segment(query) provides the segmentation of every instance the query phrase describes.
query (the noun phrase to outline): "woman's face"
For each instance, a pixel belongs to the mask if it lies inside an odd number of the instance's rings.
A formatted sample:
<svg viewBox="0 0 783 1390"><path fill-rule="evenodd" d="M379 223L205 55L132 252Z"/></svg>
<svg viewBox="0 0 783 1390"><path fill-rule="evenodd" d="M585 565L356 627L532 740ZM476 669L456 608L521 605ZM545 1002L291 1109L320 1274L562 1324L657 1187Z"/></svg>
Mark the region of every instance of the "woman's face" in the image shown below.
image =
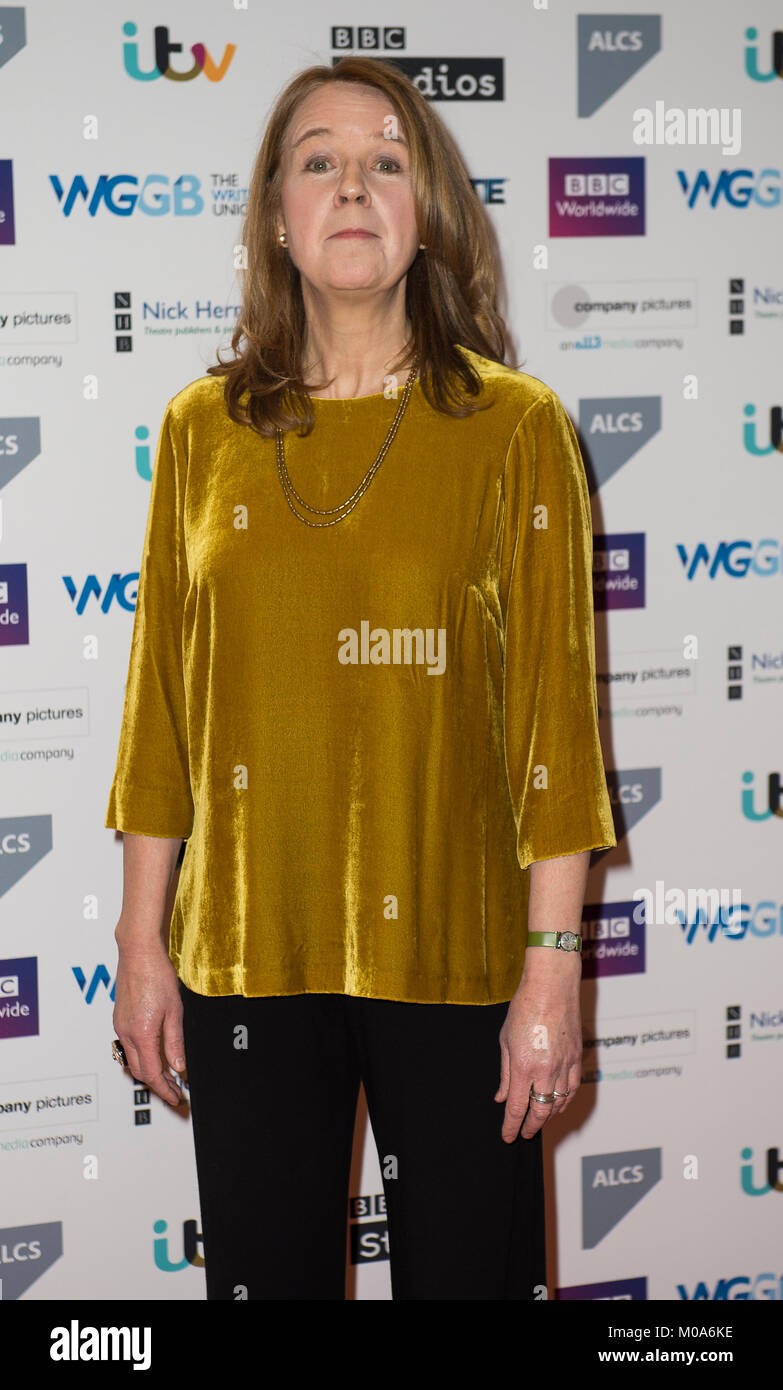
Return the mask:
<svg viewBox="0 0 783 1390"><path fill-rule="evenodd" d="M342 290L381 292L395 286L406 273L417 253L419 241L410 176L410 157L403 131L387 99L377 90L340 82L313 92L300 104L289 124L282 161L282 222L278 229L286 232L289 254L303 277L319 293ZM336 235L347 228L360 228L371 235L343 237Z"/></svg>

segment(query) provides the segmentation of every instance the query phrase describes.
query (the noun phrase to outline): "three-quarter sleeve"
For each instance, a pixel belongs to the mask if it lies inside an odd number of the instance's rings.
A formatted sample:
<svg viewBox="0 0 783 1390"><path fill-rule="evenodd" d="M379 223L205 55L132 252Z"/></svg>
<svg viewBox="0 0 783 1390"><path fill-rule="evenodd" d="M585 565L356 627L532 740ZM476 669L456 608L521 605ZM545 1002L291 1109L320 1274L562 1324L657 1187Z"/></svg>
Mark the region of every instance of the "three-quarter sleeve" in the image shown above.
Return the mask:
<svg viewBox="0 0 783 1390"><path fill-rule="evenodd" d="M187 460L170 401L164 416L157 445L140 570L117 759L105 822L106 827L143 835L188 838L192 828L194 811L189 772L186 706L183 666L183 612L188 583L183 514Z"/></svg>
<svg viewBox="0 0 783 1390"><path fill-rule="evenodd" d="M508 782L517 831L517 859L524 870L531 862L616 844L598 731L592 585L592 528L585 471L573 426L558 396L549 390L528 408L509 443L504 472L504 509L500 572L500 599L504 634L503 689L504 744Z"/></svg>

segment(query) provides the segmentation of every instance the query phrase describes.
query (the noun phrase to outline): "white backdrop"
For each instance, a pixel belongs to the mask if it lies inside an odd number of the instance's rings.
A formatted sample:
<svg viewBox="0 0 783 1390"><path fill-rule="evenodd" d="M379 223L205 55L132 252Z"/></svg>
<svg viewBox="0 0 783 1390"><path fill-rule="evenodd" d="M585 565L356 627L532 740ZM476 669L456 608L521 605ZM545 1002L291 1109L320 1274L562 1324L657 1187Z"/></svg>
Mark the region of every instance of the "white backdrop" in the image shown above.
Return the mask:
<svg viewBox="0 0 783 1390"><path fill-rule="evenodd" d="M0 308L0 1292L4 1298L203 1299L200 1219L190 1123L135 1087L110 1058L114 931L121 900L122 839L102 827L116 752L153 448L167 400L214 361L239 305L233 260L251 166L272 100L293 73L377 39L409 65L456 136L502 248L514 362L556 389L581 431L593 492L598 592L614 606L596 611L602 737L622 838L592 869L586 904L585 1085L564 1119L545 1130L550 1228L549 1298L783 1297L779 1233L781 997L781 819L776 817L783 679L780 380L783 303L780 190L782 82L772 63L779 8L769 0L689 0L637 14L611 2L584 16L575 1L396 4L388 13L346 0L333 13L311 0L276 8L195 0L122 7L41 2L1 8ZM362 1105L351 1184L349 1292L360 1300L390 1297L381 1176ZM693 107L725 112L722 143L637 143L641 109L673 138ZM167 24L177 73L207 49L205 73L181 83L155 73L153 33ZM739 910L701 925L685 896L698 887L738 891ZM634 891L657 886L662 920L632 921Z"/></svg>

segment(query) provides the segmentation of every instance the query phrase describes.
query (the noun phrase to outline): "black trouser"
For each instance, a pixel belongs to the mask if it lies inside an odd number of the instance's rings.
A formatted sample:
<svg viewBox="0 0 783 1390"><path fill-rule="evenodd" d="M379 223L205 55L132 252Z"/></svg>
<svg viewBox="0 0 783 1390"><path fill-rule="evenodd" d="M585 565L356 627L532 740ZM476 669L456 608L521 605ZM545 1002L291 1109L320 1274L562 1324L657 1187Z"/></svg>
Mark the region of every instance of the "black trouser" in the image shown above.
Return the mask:
<svg viewBox="0 0 783 1390"><path fill-rule="evenodd" d="M505 1106L492 1099L500 1081L499 1035L508 1005L419 1004L333 994L257 997L196 995L180 982L208 1299L260 1299L344 1300L348 1187L358 1087L362 1080L379 1157L386 1202L393 1299L531 1300L545 1296L544 1201L541 1133L509 1144L500 1138Z"/></svg>

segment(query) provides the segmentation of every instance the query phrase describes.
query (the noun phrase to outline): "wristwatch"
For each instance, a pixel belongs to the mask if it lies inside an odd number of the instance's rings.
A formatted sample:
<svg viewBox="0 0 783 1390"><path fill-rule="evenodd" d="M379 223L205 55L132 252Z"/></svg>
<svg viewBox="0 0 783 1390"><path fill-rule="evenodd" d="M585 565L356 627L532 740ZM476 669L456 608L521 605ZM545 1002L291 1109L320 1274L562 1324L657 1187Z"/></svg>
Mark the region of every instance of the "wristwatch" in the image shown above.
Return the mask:
<svg viewBox="0 0 783 1390"><path fill-rule="evenodd" d="M567 952L581 951L581 936L571 931L558 931L549 932L532 932L528 934L527 945L535 947L544 946Z"/></svg>

